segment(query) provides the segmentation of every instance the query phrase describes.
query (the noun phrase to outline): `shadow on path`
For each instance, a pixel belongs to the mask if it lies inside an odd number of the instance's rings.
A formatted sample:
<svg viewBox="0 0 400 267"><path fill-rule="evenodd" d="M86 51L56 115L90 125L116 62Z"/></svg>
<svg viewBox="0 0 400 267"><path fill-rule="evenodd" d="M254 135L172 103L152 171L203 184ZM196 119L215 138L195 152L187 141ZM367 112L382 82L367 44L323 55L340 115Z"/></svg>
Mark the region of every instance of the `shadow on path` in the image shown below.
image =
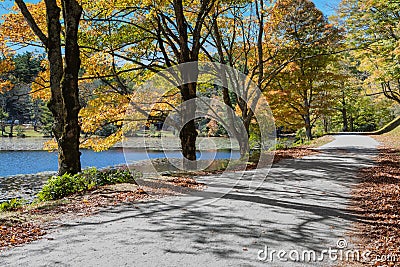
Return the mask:
<svg viewBox="0 0 400 267"><path fill-rule="evenodd" d="M203 176L199 180L209 185L205 191L184 196L167 198L163 203L157 201L127 205L107 209L95 216L68 222L59 222L60 227L48 236L53 240L44 239L24 246L3 252L1 260L5 266L57 266L264 266L268 264L257 259L258 252L267 246L272 250L315 250L317 253L330 247L335 248L338 240L344 237L354 221L361 219L358 214L347 209L351 188L355 183L355 176L358 169L372 164L371 157L377 154L372 146L362 147L329 146L322 149L320 154L294 160L283 160L271 169L261 169L244 173L243 179L238 182L236 173L226 173L221 176ZM331 261L304 263L284 262L275 259L271 266L325 266L336 265ZM363 137L368 144L370 138Z"/></svg>

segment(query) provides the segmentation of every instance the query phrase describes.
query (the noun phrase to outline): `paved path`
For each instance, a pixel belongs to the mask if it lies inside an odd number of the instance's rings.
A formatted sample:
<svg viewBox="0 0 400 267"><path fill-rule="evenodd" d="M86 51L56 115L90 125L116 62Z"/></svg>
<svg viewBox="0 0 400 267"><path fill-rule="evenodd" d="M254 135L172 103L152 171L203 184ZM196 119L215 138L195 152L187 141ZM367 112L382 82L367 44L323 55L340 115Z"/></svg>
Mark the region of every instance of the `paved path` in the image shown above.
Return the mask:
<svg viewBox="0 0 400 267"><path fill-rule="evenodd" d="M152 202L109 209L93 217L60 223L60 227L41 240L3 252L0 259L0 266L219 266L330 266L336 264L325 257L324 262L298 263L280 261L274 253L274 262L268 262L271 257L262 262L258 257L265 258L263 251L267 245L269 255L272 250L298 251L301 256L304 250L315 250L318 256L321 251L330 247L335 248L337 241L344 236L357 216L346 211L351 186L355 183L355 176L358 168L372 165L371 156L375 155L377 143L371 138L364 136L335 136L336 140L320 148L323 153L298 160L284 160L274 166L270 171L262 186L255 193L248 190L249 178L263 180L269 170L263 169L246 173L242 182L238 184L224 197L220 199L220 192L226 191L235 181L234 174L228 174L211 185L203 192L197 195L171 198L164 202ZM213 177L204 177L209 182ZM290 254L294 259L297 254ZM288 259L288 255L282 257Z"/></svg>

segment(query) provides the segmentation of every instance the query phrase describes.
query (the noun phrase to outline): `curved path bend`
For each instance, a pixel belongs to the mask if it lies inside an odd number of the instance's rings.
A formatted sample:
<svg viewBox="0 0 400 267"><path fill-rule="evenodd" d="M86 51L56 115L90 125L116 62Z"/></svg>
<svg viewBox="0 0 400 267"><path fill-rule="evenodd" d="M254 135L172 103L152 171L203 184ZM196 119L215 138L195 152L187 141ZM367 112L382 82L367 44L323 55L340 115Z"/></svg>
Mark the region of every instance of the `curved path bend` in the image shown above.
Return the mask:
<svg viewBox="0 0 400 267"><path fill-rule="evenodd" d="M324 256L324 261L298 262L285 261L290 256L282 254L282 260L274 254L273 263L269 253L281 250L296 258L292 251L298 251L300 255L306 251L314 250L318 256L321 251L330 248L336 248L337 241L344 238L358 216L345 209L349 203L351 187L357 182L355 177L359 168L373 165L372 157L376 154L377 142L366 136L335 136L335 141L321 147L321 153L301 159L282 160L271 169L261 169L245 173L243 184L238 184L223 197L219 198L221 190L235 179L234 174L224 174L224 178L216 177L221 183L210 186L201 194L169 198L163 202L156 201L122 206L106 210L94 216L75 220L58 222L59 226L42 239L26 245L0 252L0 266L173 266L333 266L337 263ZM264 183L254 192L249 191L246 177L265 179ZM268 248L268 258L263 252ZM207 181L212 176L201 178Z"/></svg>

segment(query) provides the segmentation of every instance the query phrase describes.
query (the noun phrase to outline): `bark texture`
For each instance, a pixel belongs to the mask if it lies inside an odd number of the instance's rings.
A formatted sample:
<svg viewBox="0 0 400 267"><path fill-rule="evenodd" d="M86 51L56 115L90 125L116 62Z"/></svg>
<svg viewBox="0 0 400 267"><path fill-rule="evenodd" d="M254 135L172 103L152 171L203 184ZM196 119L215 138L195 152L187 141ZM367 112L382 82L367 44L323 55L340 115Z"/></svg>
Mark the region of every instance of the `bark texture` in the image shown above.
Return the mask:
<svg viewBox="0 0 400 267"><path fill-rule="evenodd" d="M48 106L52 113L55 121L53 128L53 132L58 145L58 175L66 173L74 174L81 171L79 146L80 128L78 120L78 115L80 108L79 100L78 75L80 67L80 56L78 42L78 33L79 23L82 12L82 7L74 0L61 0L61 9L57 4L57 0L45 0L46 10L47 36L41 31L36 22L27 8L23 0L15 0L28 24L32 30L42 42L46 50L49 62L51 98L48 104ZM63 60L61 34L62 34L61 19L61 10L63 13L63 20L65 31L65 53Z"/></svg>

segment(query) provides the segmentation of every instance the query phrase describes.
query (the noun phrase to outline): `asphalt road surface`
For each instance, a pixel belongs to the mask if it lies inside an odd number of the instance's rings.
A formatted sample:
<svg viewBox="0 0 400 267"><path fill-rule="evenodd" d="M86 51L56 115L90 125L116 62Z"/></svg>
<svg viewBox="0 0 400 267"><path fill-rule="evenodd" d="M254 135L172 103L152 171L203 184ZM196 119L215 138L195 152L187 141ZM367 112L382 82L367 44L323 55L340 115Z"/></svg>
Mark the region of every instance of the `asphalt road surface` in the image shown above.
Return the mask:
<svg viewBox="0 0 400 267"><path fill-rule="evenodd" d="M237 183L237 173L227 173L220 177L207 176L200 178L209 185L205 191L194 195L167 198L161 202L157 201L114 207L93 216L72 221L60 221L57 227L42 239L26 245L1 252L0 266L218 266L334 266L339 262L334 258L339 256L339 252L351 249L350 239L346 237L358 215L347 210L351 188L356 182L357 169L373 165L372 156L376 155L377 142L366 136L346 136L336 136L334 141L320 148L322 153L300 159L282 160L270 170L262 169L246 172L241 180ZM338 254L327 255L329 250L339 249ZM263 184L255 191L253 186L264 180Z"/></svg>

